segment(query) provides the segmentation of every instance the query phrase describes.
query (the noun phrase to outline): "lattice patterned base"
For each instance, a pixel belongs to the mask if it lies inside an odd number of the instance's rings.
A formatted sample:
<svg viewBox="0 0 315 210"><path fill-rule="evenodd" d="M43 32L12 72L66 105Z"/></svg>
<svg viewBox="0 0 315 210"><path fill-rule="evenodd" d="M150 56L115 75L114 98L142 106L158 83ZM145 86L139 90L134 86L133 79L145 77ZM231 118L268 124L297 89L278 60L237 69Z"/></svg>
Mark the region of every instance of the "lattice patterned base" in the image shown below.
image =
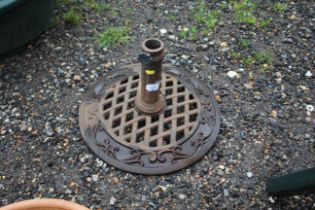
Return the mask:
<svg viewBox="0 0 315 210"><path fill-rule="evenodd" d="M135 107L135 100L138 89L140 65L134 65L120 69L108 78L99 80L87 95L80 108L80 126L84 139L95 154L108 163L123 170L136 173L147 174L162 174L172 172L188 166L202 157L212 146L219 132L220 117L218 108L210 89L194 78L185 73L165 66L162 76L161 91L166 101L166 106L161 112L153 116L140 113Z"/></svg>

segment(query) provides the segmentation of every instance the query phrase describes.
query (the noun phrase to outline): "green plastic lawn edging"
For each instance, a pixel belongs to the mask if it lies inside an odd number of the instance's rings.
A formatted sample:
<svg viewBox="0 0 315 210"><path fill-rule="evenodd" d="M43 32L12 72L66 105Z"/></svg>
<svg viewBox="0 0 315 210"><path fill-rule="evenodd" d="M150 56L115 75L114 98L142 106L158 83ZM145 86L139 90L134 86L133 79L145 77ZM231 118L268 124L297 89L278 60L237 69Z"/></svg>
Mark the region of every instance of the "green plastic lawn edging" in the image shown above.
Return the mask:
<svg viewBox="0 0 315 210"><path fill-rule="evenodd" d="M49 24L52 13L52 0L0 0L0 58L4 58L7 54L9 52L26 44L35 38L47 28Z"/></svg>

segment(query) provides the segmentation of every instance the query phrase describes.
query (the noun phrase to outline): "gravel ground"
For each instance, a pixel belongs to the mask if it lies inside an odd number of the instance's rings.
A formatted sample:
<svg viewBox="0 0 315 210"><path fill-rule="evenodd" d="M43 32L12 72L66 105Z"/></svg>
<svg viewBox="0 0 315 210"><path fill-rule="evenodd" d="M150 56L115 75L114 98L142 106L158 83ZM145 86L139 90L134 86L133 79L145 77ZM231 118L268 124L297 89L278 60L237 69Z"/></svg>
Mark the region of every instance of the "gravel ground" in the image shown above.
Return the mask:
<svg viewBox="0 0 315 210"><path fill-rule="evenodd" d="M206 7L219 10L218 25L208 34L197 33L196 37L182 37L181 32L192 25L191 12L196 5L195 1L174 1L135 0L131 1L107 1L118 15L108 11L97 12L90 8L84 8L81 24L75 27L62 22L46 31L23 52L0 63L0 206L16 201L38 197L61 198L75 201L92 209L309 209L315 209L315 196L310 194L280 198L269 196L264 189L267 177L279 175L315 166L315 113L312 109L315 105L315 4L313 0L289 1L287 10L282 13L275 12L269 1L258 1L254 14L259 18L273 17L271 23L264 27L237 23L229 1L211 1ZM214 147L202 160L190 167L169 175L159 176L140 176L120 171L96 158L83 141L78 126L78 111L81 95L102 75L114 70L116 65L134 63L140 50L141 41L149 37L157 37L165 42L168 52L165 62L191 72L213 88L222 113L222 124L220 134ZM93 38L108 25L119 26L126 24L130 27L130 43L107 49L99 47ZM234 52L250 54L258 50L264 50L270 53L272 61L257 61L249 65ZM70 5L56 5L56 15L68 10ZM250 40L250 45L240 44L241 39Z"/></svg>

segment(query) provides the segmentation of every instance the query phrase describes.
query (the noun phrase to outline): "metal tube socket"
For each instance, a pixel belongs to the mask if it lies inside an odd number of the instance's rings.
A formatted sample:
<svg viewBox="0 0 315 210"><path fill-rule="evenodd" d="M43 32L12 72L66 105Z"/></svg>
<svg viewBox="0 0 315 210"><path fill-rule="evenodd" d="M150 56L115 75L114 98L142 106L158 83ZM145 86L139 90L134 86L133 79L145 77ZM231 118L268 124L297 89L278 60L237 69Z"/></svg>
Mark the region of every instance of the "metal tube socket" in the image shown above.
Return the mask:
<svg viewBox="0 0 315 210"><path fill-rule="evenodd" d="M165 100L160 90L161 84L161 80L162 62L165 54L164 50L164 46L163 42L158 39L151 38L142 42L142 47L143 53L139 55L138 59L142 66L140 78L139 90L137 94L136 102L136 106L138 110L146 114L155 114L159 112L164 108L165 104Z"/></svg>

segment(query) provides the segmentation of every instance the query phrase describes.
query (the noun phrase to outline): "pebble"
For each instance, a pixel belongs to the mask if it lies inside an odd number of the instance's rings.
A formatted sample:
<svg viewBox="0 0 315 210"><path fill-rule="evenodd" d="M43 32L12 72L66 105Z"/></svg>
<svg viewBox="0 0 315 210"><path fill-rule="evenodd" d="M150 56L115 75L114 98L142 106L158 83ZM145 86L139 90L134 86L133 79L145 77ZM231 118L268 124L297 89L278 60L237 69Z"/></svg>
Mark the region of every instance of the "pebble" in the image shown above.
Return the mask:
<svg viewBox="0 0 315 210"><path fill-rule="evenodd" d="M277 78L281 78L282 76L281 72L276 72L275 74Z"/></svg>
<svg viewBox="0 0 315 210"><path fill-rule="evenodd" d="M81 81L81 79L80 75L74 75L73 78L73 80L77 82Z"/></svg>
<svg viewBox="0 0 315 210"><path fill-rule="evenodd" d="M218 175L223 176L224 174L223 170L219 169L218 171Z"/></svg>
<svg viewBox="0 0 315 210"><path fill-rule="evenodd" d="M281 41L284 43L290 43L290 44L294 42L293 39L289 38L285 38Z"/></svg>
<svg viewBox="0 0 315 210"><path fill-rule="evenodd" d="M206 62L210 61L210 58L208 56L204 55L203 58Z"/></svg>
<svg viewBox="0 0 315 210"><path fill-rule="evenodd" d="M104 163L101 159L97 158L96 161L96 166L98 167L102 167Z"/></svg>
<svg viewBox="0 0 315 210"><path fill-rule="evenodd" d="M112 181L114 184L118 184L119 182L119 178L118 177L114 177Z"/></svg>
<svg viewBox="0 0 315 210"><path fill-rule="evenodd" d="M274 204L275 202L275 200L271 197L269 197L269 201Z"/></svg>
<svg viewBox="0 0 315 210"><path fill-rule="evenodd" d="M174 35L170 35L169 37L168 35L168 39L172 40L176 40L176 37Z"/></svg>
<svg viewBox="0 0 315 210"><path fill-rule="evenodd" d="M306 105L306 107L307 111L312 112L314 111L314 106L312 105Z"/></svg>
<svg viewBox="0 0 315 210"><path fill-rule="evenodd" d="M100 177L96 174L94 174L92 175L92 179L95 183L96 182L98 181L98 177Z"/></svg>
<svg viewBox="0 0 315 210"><path fill-rule="evenodd" d="M308 71L304 74L306 75L304 76L309 78L313 76L311 75L313 75L311 71Z"/></svg>
<svg viewBox="0 0 315 210"><path fill-rule="evenodd" d="M294 20L298 18L297 17L295 14L293 14L290 16L289 17L290 20Z"/></svg>
<svg viewBox="0 0 315 210"><path fill-rule="evenodd" d="M187 60L189 57L189 55L187 55L183 54L181 57L182 59Z"/></svg>
<svg viewBox="0 0 315 210"><path fill-rule="evenodd" d="M244 86L248 89L253 89L254 85L254 82L250 81L252 82L244 83Z"/></svg>
<svg viewBox="0 0 315 210"><path fill-rule="evenodd" d="M276 82L277 84L281 84L282 80L282 78L276 78Z"/></svg>
<svg viewBox="0 0 315 210"><path fill-rule="evenodd" d="M110 199L109 205L110 204L112 206L116 204L117 202L117 200L113 195Z"/></svg>
<svg viewBox="0 0 315 210"><path fill-rule="evenodd" d="M277 118L277 111L276 110L272 110L271 112L271 116L274 118Z"/></svg>
<svg viewBox="0 0 315 210"><path fill-rule="evenodd" d="M253 173L251 172L247 172L246 174L248 178L252 178L253 177Z"/></svg>
<svg viewBox="0 0 315 210"><path fill-rule="evenodd" d="M53 130L50 126L49 123L46 123L45 126L45 132L48 137L50 137L54 135L54 131Z"/></svg>
<svg viewBox="0 0 315 210"><path fill-rule="evenodd" d="M228 71L227 74L228 77L232 79L237 78L239 78L239 74L235 71Z"/></svg>
<svg viewBox="0 0 315 210"><path fill-rule="evenodd" d="M226 42L221 42L220 45L221 48L227 48L228 47L228 43Z"/></svg>
<svg viewBox="0 0 315 210"><path fill-rule="evenodd" d="M224 189L223 192L224 196L229 196L229 190L228 189Z"/></svg>
<svg viewBox="0 0 315 210"><path fill-rule="evenodd" d="M179 199L182 200L184 200L187 196L184 194L180 193L179 195Z"/></svg>
<svg viewBox="0 0 315 210"><path fill-rule="evenodd" d="M208 45L206 44L201 44L201 48L202 50L206 50L208 47Z"/></svg>
<svg viewBox="0 0 315 210"><path fill-rule="evenodd" d="M167 30L165 29L160 29L159 31L161 36L164 36L167 32Z"/></svg>
<svg viewBox="0 0 315 210"><path fill-rule="evenodd" d="M87 160L92 157L91 156L90 154L85 154L84 156L80 157L80 162L85 163L86 161Z"/></svg>

